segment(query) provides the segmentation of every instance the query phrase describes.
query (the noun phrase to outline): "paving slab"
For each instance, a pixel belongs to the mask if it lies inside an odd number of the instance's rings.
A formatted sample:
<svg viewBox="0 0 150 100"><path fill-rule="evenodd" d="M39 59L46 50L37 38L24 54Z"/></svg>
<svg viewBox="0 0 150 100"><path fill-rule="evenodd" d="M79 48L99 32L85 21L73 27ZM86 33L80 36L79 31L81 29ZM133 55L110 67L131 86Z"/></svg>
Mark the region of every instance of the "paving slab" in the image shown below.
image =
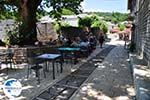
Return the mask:
<svg viewBox="0 0 150 100"><path fill-rule="evenodd" d="M101 63L100 64L101 60L95 60L94 58L95 64L97 67L94 71L89 77L82 85L74 94L69 100L135 100L135 93L134 88L132 75L130 71L128 60L128 54L123 45L124 45L122 41L114 42L116 43L112 43L117 47L110 51L110 53L103 59L105 60ZM105 55L100 56L100 55L95 56L98 58L99 57L100 59L104 57Z"/></svg>
<svg viewBox="0 0 150 100"><path fill-rule="evenodd" d="M91 57L88 61L87 59L87 62L85 62L79 66L79 68L75 71L73 72L69 75L65 77L56 83L55 86L62 86L67 88L67 89L66 91L65 89L66 93L65 95L64 92L65 91L61 91L59 94L54 92L56 94L53 94L49 92L47 91L49 90L46 90L33 99L34 100L39 100L37 99L44 100L54 100L52 99L59 100L69 100L69 99L73 94L81 85L96 68L96 67L93 62ZM103 57L103 58L107 56L107 54L116 46L109 45L111 46L109 46L105 48L98 54L99 56L94 57L95 59L98 58L98 59ZM52 87L54 86L50 87L50 90ZM100 56L102 57L99 57ZM87 68L89 69L86 69Z"/></svg>

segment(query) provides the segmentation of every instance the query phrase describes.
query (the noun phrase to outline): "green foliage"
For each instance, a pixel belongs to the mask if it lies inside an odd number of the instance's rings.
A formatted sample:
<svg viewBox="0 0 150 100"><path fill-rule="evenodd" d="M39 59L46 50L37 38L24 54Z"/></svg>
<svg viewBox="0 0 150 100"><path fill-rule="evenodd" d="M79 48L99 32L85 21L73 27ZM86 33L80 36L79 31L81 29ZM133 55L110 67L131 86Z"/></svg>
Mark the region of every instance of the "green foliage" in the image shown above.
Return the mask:
<svg viewBox="0 0 150 100"><path fill-rule="evenodd" d="M16 12L4 11L2 12L0 12L0 20L11 19L12 19L16 20L18 16L18 13Z"/></svg>
<svg viewBox="0 0 150 100"><path fill-rule="evenodd" d="M123 24L118 24L118 26L121 32L122 31L124 30L126 26Z"/></svg>
<svg viewBox="0 0 150 100"><path fill-rule="evenodd" d="M89 17L87 16L83 18L79 18L78 22L78 26L81 27L91 27L92 23L92 19Z"/></svg>
<svg viewBox="0 0 150 100"><path fill-rule="evenodd" d="M17 7L13 5L13 3L10 2L16 2L14 1L13 1L9 0L11 1L7 0L0 0L0 20L9 19L16 19L18 16L18 11L17 13L18 8L15 8ZM11 5L11 4L12 4L12 5Z"/></svg>
<svg viewBox="0 0 150 100"><path fill-rule="evenodd" d="M37 20L38 19L39 19L46 15L48 15L48 12L44 11L45 10L38 9L36 13Z"/></svg>
<svg viewBox="0 0 150 100"><path fill-rule="evenodd" d="M62 9L62 15L74 15L75 13L68 9Z"/></svg>
<svg viewBox="0 0 150 100"><path fill-rule="evenodd" d="M82 12L80 3L84 1L82 0L38 0L34 1L32 0L28 0L28 4L32 3L33 1L34 3L35 8L37 11L37 13L38 17L36 18L40 18L40 16L42 16L46 13L46 14L50 14L52 17L57 19L58 21L61 17L61 15L66 14L78 14ZM21 8L21 0L0 0L0 11L5 12L11 12L13 13L14 11L17 12L19 11L19 8ZM6 18L7 20L7 15L0 12L0 19L4 19ZM47 12L44 10L47 8L53 8L48 12ZM37 7L35 6L38 6L38 9L36 9ZM11 16L12 15L8 16L11 17ZM18 15L17 17L19 17Z"/></svg>
<svg viewBox="0 0 150 100"><path fill-rule="evenodd" d="M58 20L60 20L62 14L63 15L67 15L78 14L82 12L80 3L84 1L82 0L38 0L33 3L35 3L34 6L38 6L39 6L37 10L36 7L35 8L37 11L37 18L41 18L41 16L44 16L46 14L50 14L50 16L57 19ZM0 19L5 19L12 18L10 19L14 18L17 19L14 17L19 17L18 14L13 14L17 12L18 13L20 7L21 9L21 0L0 0ZM50 7L53 9L48 12L45 11L44 8L50 8ZM32 1L32 0L30 1L28 0L29 3L33 2Z"/></svg>
<svg viewBox="0 0 150 100"><path fill-rule="evenodd" d="M17 40L17 42L14 40L15 41L14 43L17 43L18 41L17 39L19 38L19 44L22 45L27 44L25 45L34 44L35 41L37 41L36 23L36 18L39 18L45 14L50 14L50 15L58 21L61 19L61 16L63 12L63 9L71 10L69 11L76 13L74 14L78 14L82 12L81 10L81 6L80 3L84 0L0 0L0 15L2 19L8 18L13 15L10 14L10 13L14 14L16 11L19 16L14 15L18 20L22 22L22 25L19 25L18 30L19 28L19 33L14 31L16 33L14 33L11 31L7 33L12 35L8 35L10 43L12 43L11 40L13 40L12 37L13 39L15 35L12 34L19 34L19 36L16 40ZM45 13L44 7L45 8L50 8L51 10L47 13Z"/></svg>
<svg viewBox="0 0 150 100"><path fill-rule="evenodd" d="M83 2L83 0L51 0L50 2L50 6L54 8L53 9L50 13L50 14L52 17L58 19L56 20L60 20L61 16L63 13L63 9L66 9L74 13L74 14L78 14L82 12L81 8L81 4L80 6L81 2Z"/></svg>
<svg viewBox="0 0 150 100"><path fill-rule="evenodd" d="M105 33L107 33L108 29L108 26L106 22L100 19L97 15L93 15L92 17L91 15L92 23L91 27L98 27Z"/></svg>
<svg viewBox="0 0 150 100"><path fill-rule="evenodd" d="M59 22L54 22L53 24L54 28L58 34L59 32L60 34L61 26Z"/></svg>
<svg viewBox="0 0 150 100"><path fill-rule="evenodd" d="M61 26L63 27L67 27L71 26L69 23L65 22L61 22Z"/></svg>
<svg viewBox="0 0 150 100"><path fill-rule="evenodd" d="M53 23L54 28L59 35L61 31L62 26L63 27L69 27L70 25L68 23L64 22L57 21Z"/></svg>
<svg viewBox="0 0 150 100"><path fill-rule="evenodd" d="M90 17L87 16L83 18L79 18L78 23L79 27L95 27L99 28L105 33L107 33L108 29L108 26L105 21L100 20L100 19L97 15L93 15Z"/></svg>
<svg viewBox="0 0 150 100"><path fill-rule="evenodd" d="M103 20L108 21L110 21L116 24L120 22L127 21L128 19L129 14L125 13L113 12L114 13L104 12L88 12L88 14L93 14L93 13L101 17L103 17Z"/></svg>
<svg viewBox="0 0 150 100"><path fill-rule="evenodd" d="M105 33L109 32L108 31L108 24L107 26L106 22L102 22L101 26L100 27L101 30Z"/></svg>
<svg viewBox="0 0 150 100"><path fill-rule="evenodd" d="M99 27L99 29L102 23L102 19L101 21L97 15L92 15L91 17L92 23L91 27Z"/></svg>
<svg viewBox="0 0 150 100"><path fill-rule="evenodd" d="M93 22L98 21L102 21L98 18L100 17L95 14L90 17L92 21Z"/></svg>
<svg viewBox="0 0 150 100"><path fill-rule="evenodd" d="M20 23L13 23L15 24L10 26L8 25L5 27L6 37L5 37L3 42L8 45L13 45L19 43L20 38L19 40L20 36L19 38L19 31L18 26L19 28Z"/></svg>
<svg viewBox="0 0 150 100"><path fill-rule="evenodd" d="M93 27L99 27L99 29L102 23L99 21L94 21L92 25L90 26Z"/></svg>

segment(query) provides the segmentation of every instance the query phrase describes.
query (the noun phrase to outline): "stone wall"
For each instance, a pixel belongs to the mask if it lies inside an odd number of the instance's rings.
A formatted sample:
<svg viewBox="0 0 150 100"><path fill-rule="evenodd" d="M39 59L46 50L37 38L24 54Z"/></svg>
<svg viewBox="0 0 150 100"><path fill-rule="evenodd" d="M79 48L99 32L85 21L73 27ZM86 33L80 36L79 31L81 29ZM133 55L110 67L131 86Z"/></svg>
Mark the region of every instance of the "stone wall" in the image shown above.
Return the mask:
<svg viewBox="0 0 150 100"><path fill-rule="evenodd" d="M140 56L141 57L148 62L149 65L150 63L150 1L148 0L136 0L136 5L133 5L134 9L135 7L136 9L134 12L133 10L131 14L134 15L134 20L135 28L133 32L134 36L133 34L134 37L131 38L135 41L133 42L136 43L136 48L137 52Z"/></svg>
<svg viewBox="0 0 150 100"><path fill-rule="evenodd" d="M32 46L28 47L30 46L26 47L14 47L10 48L14 54L13 58L16 65L17 64L23 63L27 62L27 57L28 57L34 54L39 55L39 54L48 53L59 53L56 48L58 47L56 46L41 46L43 47ZM0 52L5 52L6 50L6 48L4 47L0 47ZM2 57L1 55L1 59L4 59Z"/></svg>
<svg viewBox="0 0 150 100"><path fill-rule="evenodd" d="M150 62L150 1L148 0L139 0L139 3L137 3L139 7L140 8L136 10L138 11L135 13L137 13L135 21L136 19L137 23L137 24L135 28L136 32L135 35L135 39L136 47L138 52L143 58L144 59L149 62Z"/></svg>
<svg viewBox="0 0 150 100"><path fill-rule="evenodd" d="M38 33L37 37L39 41L41 41L46 42L44 41L49 41L49 38L53 38L54 40L58 38L58 36L53 27L52 23L45 23L37 22L37 35ZM5 29L6 25L13 26L13 25L15 21L11 19L7 19L9 20L0 20L0 39L3 39L6 35Z"/></svg>
<svg viewBox="0 0 150 100"><path fill-rule="evenodd" d="M10 19L6 20L0 20L0 39L3 39L5 36L6 35L5 30L6 25L13 25L14 24L14 20Z"/></svg>
<svg viewBox="0 0 150 100"><path fill-rule="evenodd" d="M50 37L51 38L54 40L56 40L58 38L58 34L56 33L54 28L52 24L53 23L44 23L38 22L37 25L37 30L38 36L37 37L39 41L41 41L45 42L49 41Z"/></svg>

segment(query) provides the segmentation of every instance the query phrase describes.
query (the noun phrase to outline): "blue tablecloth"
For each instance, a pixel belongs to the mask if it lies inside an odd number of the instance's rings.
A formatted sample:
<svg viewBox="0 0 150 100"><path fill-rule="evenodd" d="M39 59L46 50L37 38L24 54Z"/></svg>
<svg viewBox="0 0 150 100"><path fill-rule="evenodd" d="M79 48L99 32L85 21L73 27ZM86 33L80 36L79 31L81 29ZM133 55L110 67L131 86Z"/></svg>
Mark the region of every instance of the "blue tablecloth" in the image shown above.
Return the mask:
<svg viewBox="0 0 150 100"><path fill-rule="evenodd" d="M77 47L61 47L59 48L58 49L58 50L63 51L79 51L81 49Z"/></svg>
<svg viewBox="0 0 150 100"><path fill-rule="evenodd" d="M51 59L52 60L57 58L61 56L60 54L43 54L39 56L36 58L47 59Z"/></svg>

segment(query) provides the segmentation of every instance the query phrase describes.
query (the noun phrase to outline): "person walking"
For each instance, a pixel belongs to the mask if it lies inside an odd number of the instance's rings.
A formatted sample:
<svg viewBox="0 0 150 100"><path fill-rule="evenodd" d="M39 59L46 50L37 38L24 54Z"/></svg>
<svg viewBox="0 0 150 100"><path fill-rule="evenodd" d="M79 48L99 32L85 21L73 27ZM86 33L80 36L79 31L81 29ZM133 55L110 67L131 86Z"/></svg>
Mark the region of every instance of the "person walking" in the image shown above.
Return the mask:
<svg viewBox="0 0 150 100"><path fill-rule="evenodd" d="M126 50L127 46L127 43L129 39L129 36L126 32L124 35L124 40L125 42L124 47Z"/></svg>
<svg viewBox="0 0 150 100"><path fill-rule="evenodd" d="M104 38L104 34L102 33L100 33L99 38L100 49L101 47L102 49L103 44L105 40Z"/></svg>

